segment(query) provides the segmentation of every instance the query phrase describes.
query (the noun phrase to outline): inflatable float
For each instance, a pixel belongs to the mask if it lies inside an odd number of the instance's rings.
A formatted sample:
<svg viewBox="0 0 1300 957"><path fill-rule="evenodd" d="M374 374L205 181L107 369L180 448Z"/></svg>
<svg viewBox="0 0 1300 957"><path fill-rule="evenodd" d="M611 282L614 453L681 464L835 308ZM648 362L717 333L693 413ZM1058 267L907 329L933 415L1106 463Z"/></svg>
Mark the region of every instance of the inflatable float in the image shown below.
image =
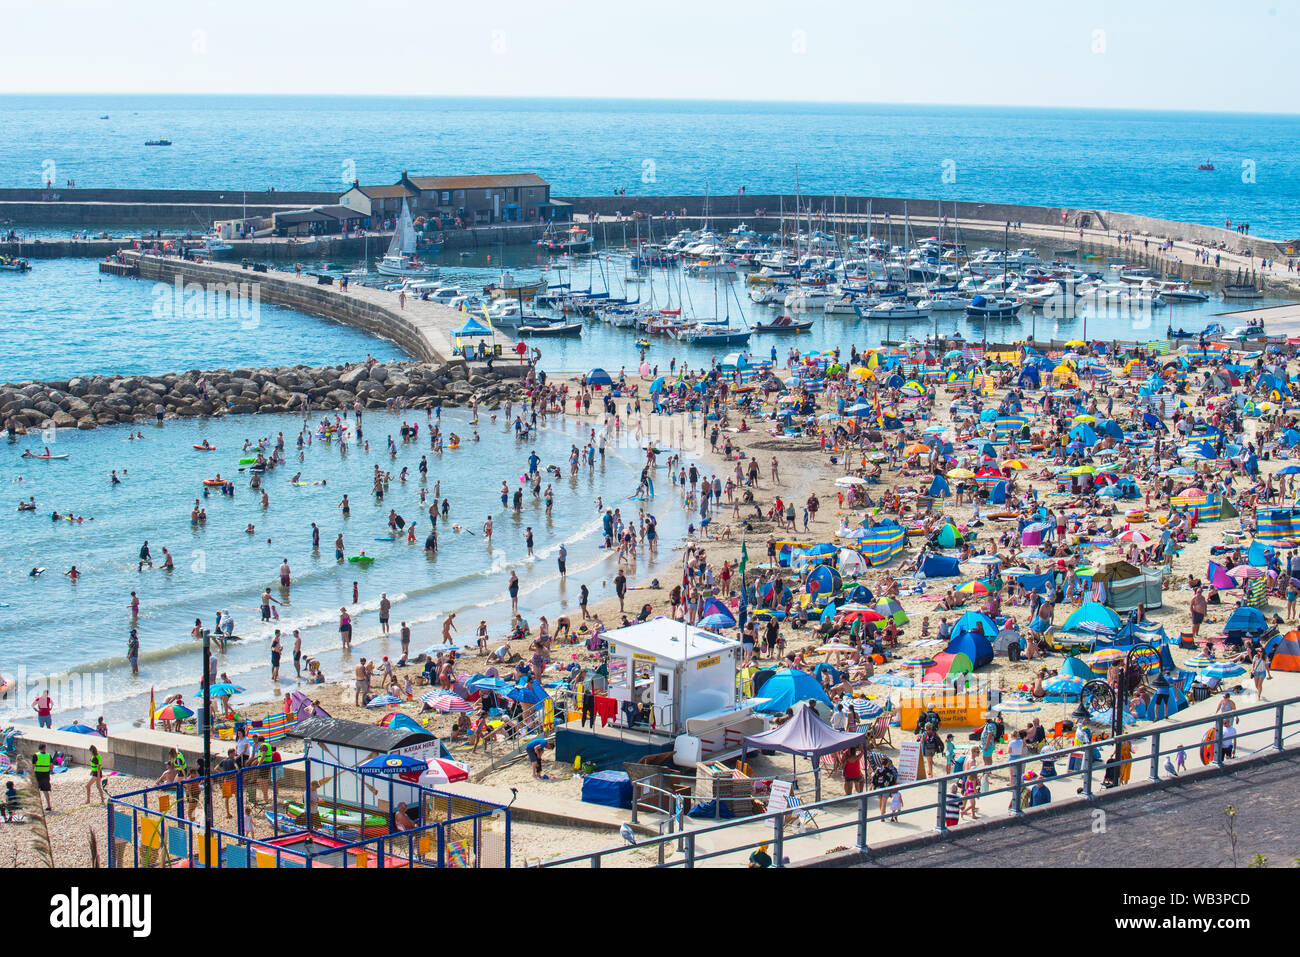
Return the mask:
<svg viewBox="0 0 1300 957"><path fill-rule="evenodd" d="M370 827L386 827L387 822L384 817L367 813L363 818L359 812L347 811L342 811L330 808L313 808L312 816L323 822L332 824L340 827L359 828L363 826ZM286 807L291 817L298 819L306 816L305 805L289 803Z"/></svg>
<svg viewBox="0 0 1300 957"><path fill-rule="evenodd" d="M46 460L68 460L69 454L36 454L26 450L22 455L23 458L28 458Z"/></svg>
<svg viewBox="0 0 1300 957"><path fill-rule="evenodd" d="M203 480L202 484L211 487L220 487L227 484L225 479L217 479L207 479Z"/></svg>
<svg viewBox="0 0 1300 957"><path fill-rule="evenodd" d="M199 444L193 444L193 449L201 451L215 451L217 447L210 445L206 446Z"/></svg>
<svg viewBox="0 0 1300 957"><path fill-rule="evenodd" d="M360 555L356 556L348 557L348 562L351 563L367 565L373 563L375 559L373 556Z"/></svg>

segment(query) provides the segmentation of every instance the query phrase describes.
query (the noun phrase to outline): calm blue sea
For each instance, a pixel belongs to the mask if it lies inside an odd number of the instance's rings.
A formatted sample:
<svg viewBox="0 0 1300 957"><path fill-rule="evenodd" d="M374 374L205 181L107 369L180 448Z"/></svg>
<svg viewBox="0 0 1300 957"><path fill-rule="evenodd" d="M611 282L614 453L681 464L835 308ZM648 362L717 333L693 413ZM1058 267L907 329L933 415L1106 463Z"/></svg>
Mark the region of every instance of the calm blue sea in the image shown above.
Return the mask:
<svg viewBox="0 0 1300 957"><path fill-rule="evenodd" d="M1253 234L1285 239L1300 235L1300 116L976 107L551 99L247 97L77 95L0 97L0 186L40 186L49 172L59 185L215 188L336 189L356 176L364 183L391 183L404 170L429 174L518 170L538 172L552 182L556 195L604 194L623 187L630 193L734 195L742 184L751 192L794 191L796 166L803 191L1092 207L1220 225L1228 218L1251 223ZM144 141L162 137L173 140L170 148L147 148ZM1217 165L1213 173L1195 170L1206 159Z"/></svg>

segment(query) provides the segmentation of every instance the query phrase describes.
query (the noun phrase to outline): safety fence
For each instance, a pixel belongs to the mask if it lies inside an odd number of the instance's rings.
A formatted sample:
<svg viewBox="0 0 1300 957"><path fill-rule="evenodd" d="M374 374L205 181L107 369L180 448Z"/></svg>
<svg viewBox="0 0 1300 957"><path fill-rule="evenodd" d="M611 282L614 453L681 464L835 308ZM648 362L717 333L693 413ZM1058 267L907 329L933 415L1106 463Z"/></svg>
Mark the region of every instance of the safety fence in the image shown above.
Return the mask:
<svg viewBox="0 0 1300 957"><path fill-rule="evenodd" d="M1164 764L1186 750L1189 731L1198 742L1206 765L1219 769L1252 746L1251 756L1281 752L1300 721L1295 715L1298 697L1088 742L1068 752L1041 753L883 789L819 801L794 803L785 808L685 830L678 814L673 831L637 839L636 843L543 862L542 867L586 866L597 868L630 852L658 852L661 866L695 867L726 856L736 865L738 855L767 844L774 867L782 867L787 843L852 828L853 849L863 854L869 850L869 824L890 818L886 800L896 792L902 796L909 815L933 810L937 835L947 833L960 819L960 807L972 798L962 787L973 773L982 785L973 796L981 800L1000 794L1009 794L1009 814L1015 819L1037 811L1026 777L1030 765L1051 762L1052 770L1045 781L1078 781L1078 793L1088 802L1116 793L1133 769L1146 763L1148 783L1173 778ZM1247 730L1241 724L1257 715L1267 717L1267 724ZM634 807L645 807L644 796L634 791ZM1004 776L1008 783L993 787L993 775ZM1065 771L1055 769L1055 760L1068 760ZM667 859L673 844L680 852ZM1185 743L1170 744L1175 735ZM1110 757L1102 757L1102 749L1110 749ZM1137 754L1139 745L1145 745L1145 753ZM714 848L701 849L702 840Z"/></svg>
<svg viewBox="0 0 1300 957"><path fill-rule="evenodd" d="M319 867L510 867L510 813L506 806L424 787L406 780L365 775L352 768L306 757L211 774L213 820L205 841L203 776L197 775L114 796L108 802L109 866L117 868L254 867L298 868Z"/></svg>

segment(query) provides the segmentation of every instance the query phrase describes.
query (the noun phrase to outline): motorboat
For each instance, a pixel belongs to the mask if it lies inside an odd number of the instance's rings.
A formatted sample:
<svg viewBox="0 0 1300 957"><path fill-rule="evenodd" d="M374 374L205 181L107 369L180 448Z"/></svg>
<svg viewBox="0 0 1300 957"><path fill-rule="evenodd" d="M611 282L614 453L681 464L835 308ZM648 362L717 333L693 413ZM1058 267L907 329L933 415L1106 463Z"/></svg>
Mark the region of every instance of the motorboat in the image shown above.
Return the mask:
<svg viewBox="0 0 1300 957"><path fill-rule="evenodd" d="M782 304L788 309L798 310L815 309L835 297L835 291L826 287L802 286L787 293Z"/></svg>
<svg viewBox="0 0 1300 957"><path fill-rule="evenodd" d="M485 287L485 291L492 299L507 298L531 298L546 291L548 283L544 277L535 281L525 282L518 282L510 272L502 272L500 282Z"/></svg>
<svg viewBox="0 0 1300 957"><path fill-rule="evenodd" d="M976 295L966 309L967 316L971 318L989 319L1000 318L1013 318L1017 315L1022 304L1019 300L1002 298L989 298L982 295Z"/></svg>
<svg viewBox="0 0 1300 957"><path fill-rule="evenodd" d="M724 325L714 325L703 323L682 330L677 333L677 339L694 345L719 345L742 344L748 343L752 333L748 330L736 330Z"/></svg>
<svg viewBox="0 0 1300 957"><path fill-rule="evenodd" d="M23 273L31 271L32 267L29 261L23 258L15 258L0 256L0 272Z"/></svg>
<svg viewBox="0 0 1300 957"><path fill-rule="evenodd" d="M519 335L529 337L576 337L581 335L583 327L583 322L579 320L570 321L558 320L545 321L540 317L533 317L529 324L521 324L515 328Z"/></svg>
<svg viewBox="0 0 1300 957"><path fill-rule="evenodd" d="M756 323L753 327L753 331L760 333L795 333L811 329L814 320L796 320L788 315L782 315L767 323Z"/></svg>
<svg viewBox="0 0 1300 957"><path fill-rule="evenodd" d="M929 316L929 310L918 305L896 299L883 301L858 307L858 314L862 319L883 320L907 320L923 318Z"/></svg>
<svg viewBox="0 0 1300 957"><path fill-rule="evenodd" d="M958 295L954 292L941 292L921 300L917 304L918 308L924 308L931 312L959 312L964 311L970 303L970 300Z"/></svg>

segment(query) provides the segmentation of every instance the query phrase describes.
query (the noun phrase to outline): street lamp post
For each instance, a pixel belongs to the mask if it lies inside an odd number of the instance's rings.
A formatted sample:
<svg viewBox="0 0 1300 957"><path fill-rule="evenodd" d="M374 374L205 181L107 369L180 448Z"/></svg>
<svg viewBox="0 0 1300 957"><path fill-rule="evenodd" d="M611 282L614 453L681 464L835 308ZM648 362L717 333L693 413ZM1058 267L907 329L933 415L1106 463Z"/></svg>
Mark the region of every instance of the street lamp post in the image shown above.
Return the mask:
<svg viewBox="0 0 1300 957"><path fill-rule="evenodd" d="M202 634L203 661L202 682L203 708L204 814L204 855L211 855L212 839L213 798L212 792L211 711L210 630L203 629ZM216 866L211 861L208 866Z"/></svg>

